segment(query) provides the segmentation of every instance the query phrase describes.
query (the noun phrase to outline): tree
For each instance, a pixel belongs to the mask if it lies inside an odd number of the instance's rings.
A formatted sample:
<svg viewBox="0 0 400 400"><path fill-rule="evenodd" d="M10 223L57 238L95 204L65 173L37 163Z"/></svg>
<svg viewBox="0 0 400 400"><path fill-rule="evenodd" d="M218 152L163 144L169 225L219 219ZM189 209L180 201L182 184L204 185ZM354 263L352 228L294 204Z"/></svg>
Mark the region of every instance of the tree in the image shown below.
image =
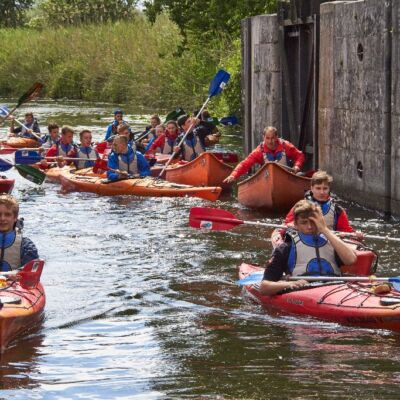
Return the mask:
<svg viewBox="0 0 400 400"><path fill-rule="evenodd" d="M10 27L15 28L23 24L24 20L25 11L31 7L34 1L35 0L0 0L0 27Z"/></svg>
<svg viewBox="0 0 400 400"><path fill-rule="evenodd" d="M43 0L38 6L48 25L75 25L95 23L114 22L118 20L124 20L131 19L135 13L135 6L138 0L94 0L90 1L86 0Z"/></svg>

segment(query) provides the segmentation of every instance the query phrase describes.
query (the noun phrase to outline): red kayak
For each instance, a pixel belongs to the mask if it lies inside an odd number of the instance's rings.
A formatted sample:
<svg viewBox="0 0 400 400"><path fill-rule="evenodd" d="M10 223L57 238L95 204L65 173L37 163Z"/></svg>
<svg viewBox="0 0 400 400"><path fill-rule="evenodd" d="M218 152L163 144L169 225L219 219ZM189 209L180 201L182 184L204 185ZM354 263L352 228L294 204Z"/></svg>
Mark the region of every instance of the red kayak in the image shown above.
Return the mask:
<svg viewBox="0 0 400 400"><path fill-rule="evenodd" d="M317 282L300 289L288 291L272 296L262 295L259 290L259 284L252 284L244 287L248 295L255 301L268 308L291 314L315 317L319 319L346 325L352 325L367 328L387 329L400 332L400 293L392 290L387 294L374 294L374 284L370 283L353 282L349 283L340 282L340 276L337 282L325 283ZM263 271L261 267L243 263L239 268L239 278L243 279L253 273Z"/></svg>
<svg viewBox="0 0 400 400"><path fill-rule="evenodd" d="M13 179L9 179L5 177L1 177L0 175L0 193L12 194L10 193L12 192L15 182L15 180Z"/></svg>

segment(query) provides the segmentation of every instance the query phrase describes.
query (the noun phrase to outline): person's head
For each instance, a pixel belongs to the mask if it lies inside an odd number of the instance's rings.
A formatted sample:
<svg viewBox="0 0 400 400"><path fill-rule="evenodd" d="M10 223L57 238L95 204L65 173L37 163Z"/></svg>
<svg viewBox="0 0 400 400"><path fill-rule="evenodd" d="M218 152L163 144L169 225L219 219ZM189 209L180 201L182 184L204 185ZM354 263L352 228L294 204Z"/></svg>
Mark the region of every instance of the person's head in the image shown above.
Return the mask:
<svg viewBox="0 0 400 400"><path fill-rule="evenodd" d="M301 233L308 234L317 234L316 224L309 218L315 216L318 206L306 200L300 200L295 204L293 208L294 220L294 225L297 230Z"/></svg>
<svg viewBox="0 0 400 400"><path fill-rule="evenodd" d="M48 130L49 134L52 139L57 139L59 136L59 126L55 123L50 123L48 126Z"/></svg>
<svg viewBox="0 0 400 400"><path fill-rule="evenodd" d="M157 114L153 114L155 115L152 115L150 119L150 123L152 128L156 128L156 126L161 124L161 122L160 118Z"/></svg>
<svg viewBox="0 0 400 400"><path fill-rule="evenodd" d="M333 178L325 171L320 170L314 173L311 179L311 189L314 199L318 201L323 202L328 200L330 196L331 183L333 182Z"/></svg>
<svg viewBox="0 0 400 400"><path fill-rule="evenodd" d="M177 136L179 132L178 126L176 122L172 120L171 120L167 122L166 126L166 130L168 134L168 136Z"/></svg>
<svg viewBox="0 0 400 400"><path fill-rule="evenodd" d="M113 148L115 152L119 154L124 153L126 153L128 149L128 139L126 136L122 136L118 135L114 140L113 144Z"/></svg>
<svg viewBox="0 0 400 400"><path fill-rule="evenodd" d="M31 112L29 112L25 114L25 120L27 124L29 124L33 123L34 119L33 113Z"/></svg>
<svg viewBox="0 0 400 400"><path fill-rule="evenodd" d="M92 135L91 131L86 129L87 130L83 130L79 133L80 141L81 145L85 147L90 147L92 142Z"/></svg>
<svg viewBox="0 0 400 400"><path fill-rule="evenodd" d="M165 129L164 125L160 124L161 125L157 125L155 129L155 133L157 137L159 137L164 133Z"/></svg>
<svg viewBox="0 0 400 400"><path fill-rule="evenodd" d="M116 121L122 121L123 119L123 111L120 109L118 109L114 111L114 117Z"/></svg>
<svg viewBox="0 0 400 400"><path fill-rule="evenodd" d="M130 133L129 130L129 126L125 124L122 124L118 126L117 131L118 135L129 137Z"/></svg>
<svg viewBox="0 0 400 400"><path fill-rule="evenodd" d="M5 233L10 231L14 229L15 224L17 221L19 210L19 206L17 200L13 196L6 194L2 194L0 197L0 232Z"/></svg>
<svg viewBox="0 0 400 400"><path fill-rule="evenodd" d="M264 143L269 149L274 150L277 148L279 138L277 129L274 127L269 126L264 129L263 134L263 141Z"/></svg>
<svg viewBox="0 0 400 400"><path fill-rule="evenodd" d="M74 131L72 127L66 125L62 127L61 132L61 138L63 143L66 144L71 144L73 141Z"/></svg>
<svg viewBox="0 0 400 400"><path fill-rule="evenodd" d="M183 115L179 117L177 121L178 125L181 129L185 130L185 131L190 127L191 119L188 115Z"/></svg>

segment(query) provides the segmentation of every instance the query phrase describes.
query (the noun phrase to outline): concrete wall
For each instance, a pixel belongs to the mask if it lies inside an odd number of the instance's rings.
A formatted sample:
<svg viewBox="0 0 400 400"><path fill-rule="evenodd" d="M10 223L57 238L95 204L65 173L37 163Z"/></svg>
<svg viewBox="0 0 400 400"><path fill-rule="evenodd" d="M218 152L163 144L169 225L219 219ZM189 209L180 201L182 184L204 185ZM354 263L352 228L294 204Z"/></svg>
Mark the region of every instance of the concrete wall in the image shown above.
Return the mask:
<svg viewBox="0 0 400 400"><path fill-rule="evenodd" d="M399 182L399 161L389 156L385 157L385 140L389 140L388 146L394 154L399 147L398 131L400 104L391 111L391 89L386 86L390 81L390 76L398 75L398 62L394 61L389 71L385 71L385 58L387 54L385 31L386 26L384 0L365 0L353 2L340 1L321 5L319 100L319 156L320 168L325 169L333 175L336 191L344 197L355 200L364 205L389 212L391 196L394 213L400 213L399 202L399 191L395 185ZM397 78L393 88L393 100L398 98ZM394 136L387 138L392 119ZM357 169L362 164L363 176L358 176ZM398 47L398 40L393 39L393 49ZM390 172L393 176L390 182Z"/></svg>
<svg viewBox="0 0 400 400"><path fill-rule="evenodd" d="M245 131L245 152L249 153L261 140L263 128L269 125L276 126L280 131L281 125L281 73L278 49L278 24L276 15L263 15L247 19L242 22L243 52L247 53L243 55L243 92Z"/></svg>

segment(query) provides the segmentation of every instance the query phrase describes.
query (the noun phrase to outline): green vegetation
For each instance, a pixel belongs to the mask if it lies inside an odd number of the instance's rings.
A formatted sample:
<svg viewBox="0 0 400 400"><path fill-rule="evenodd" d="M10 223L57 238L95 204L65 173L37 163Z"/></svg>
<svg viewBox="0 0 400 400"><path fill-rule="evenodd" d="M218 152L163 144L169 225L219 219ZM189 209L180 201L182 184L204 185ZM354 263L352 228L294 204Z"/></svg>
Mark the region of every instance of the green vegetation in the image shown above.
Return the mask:
<svg viewBox="0 0 400 400"><path fill-rule="evenodd" d="M246 16L273 10L275 0L266 1L252 0L245 2L234 0L227 4L216 0L192 1L188 5L186 0L156 0L145 3L145 15L134 8L137 0L94 0L90 2L82 0L41 0L26 14L25 27L17 29L9 28L0 28L0 96L17 96L36 80L42 81L46 88L45 95L54 98L70 98L134 104L159 110L183 106L190 111L202 104L207 94L208 84L218 69L223 68L232 73L231 81L223 95L213 100L211 107L221 115L232 113L240 114L240 71L241 67L240 20Z"/></svg>

